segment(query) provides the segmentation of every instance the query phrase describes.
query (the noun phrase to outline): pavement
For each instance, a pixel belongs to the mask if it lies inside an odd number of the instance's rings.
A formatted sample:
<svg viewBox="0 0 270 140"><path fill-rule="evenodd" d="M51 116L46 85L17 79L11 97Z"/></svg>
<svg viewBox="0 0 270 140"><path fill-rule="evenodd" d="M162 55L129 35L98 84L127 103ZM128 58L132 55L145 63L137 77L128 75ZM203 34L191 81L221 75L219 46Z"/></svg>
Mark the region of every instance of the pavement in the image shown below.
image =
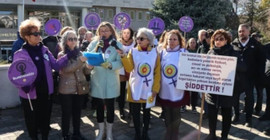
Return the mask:
<svg viewBox="0 0 270 140"><path fill-rule="evenodd" d="M8 109L0 110L0 140L28 140L28 134L25 125L22 108L21 105L17 107ZM229 139L238 140L242 140L246 139L251 140L265 140L270 139L270 137L265 135L263 132L265 129L270 127L270 121L264 121L262 122L258 120L259 116L253 115L253 128L243 126L245 115L241 113L240 118L240 124L232 125L229 135ZM94 111L90 109L90 105L82 111L81 120L81 132L86 138L90 140L94 140L95 136L98 132L98 127L96 119L93 115ZM134 136L135 132L134 128L130 128L128 125L128 119L124 120L120 119L118 107L117 102L115 105L116 108L115 113L115 121L113 129L114 140L132 140ZM198 129L199 119L199 115L200 107L197 107L197 113L193 113L191 110L191 107L187 106L187 111L181 114L182 118L179 130L179 138L181 138L193 131ZM161 107L153 107L151 110L151 127L148 132L151 140L163 140L165 133L165 124L163 120L159 118L161 111ZM60 105L54 103L52 113L51 122L50 126L52 128L49 135L49 140L61 140L61 110ZM208 127L208 120L203 120L201 130L201 139L203 139L207 136L209 132ZM221 133L221 121L222 117L218 115L217 131L217 135L220 139ZM265 100L263 103L263 111L265 110ZM243 100L241 100L241 106L243 109ZM128 109L126 109L126 114L128 114ZM70 132L72 132L72 128L71 126ZM262 115L264 111L259 114ZM191 138L192 140L197 138Z"/></svg>

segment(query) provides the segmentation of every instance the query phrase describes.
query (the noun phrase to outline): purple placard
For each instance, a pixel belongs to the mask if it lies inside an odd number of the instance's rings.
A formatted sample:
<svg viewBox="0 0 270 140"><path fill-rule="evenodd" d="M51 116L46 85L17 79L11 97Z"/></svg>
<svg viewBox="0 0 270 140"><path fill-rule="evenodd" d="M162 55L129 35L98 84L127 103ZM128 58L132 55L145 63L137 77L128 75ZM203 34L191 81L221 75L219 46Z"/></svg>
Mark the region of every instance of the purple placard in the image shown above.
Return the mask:
<svg viewBox="0 0 270 140"><path fill-rule="evenodd" d="M148 28L153 30L153 32L155 35L159 35L160 34L164 31L165 27L164 21L160 18L154 18L150 20L148 24Z"/></svg>
<svg viewBox="0 0 270 140"><path fill-rule="evenodd" d="M90 12L92 13L88 13L85 18L84 21L86 27L90 30L96 30L99 25L101 22L101 20L98 14L94 12Z"/></svg>
<svg viewBox="0 0 270 140"><path fill-rule="evenodd" d="M62 27L60 21L57 19L49 19L51 20L47 21L44 27L45 28L45 32L50 36L52 36L58 34L58 33L61 29Z"/></svg>
<svg viewBox="0 0 270 140"><path fill-rule="evenodd" d="M28 61L24 60L17 60L13 62L9 68L8 73L8 77L9 79L14 85L22 87L25 86L30 86L35 80L37 75L37 71L36 67L33 62Z"/></svg>
<svg viewBox="0 0 270 140"><path fill-rule="evenodd" d="M179 24L179 27L181 31L186 32L190 32L193 28L194 24L192 19L191 18L187 16L182 16L184 17L181 17L178 24Z"/></svg>
<svg viewBox="0 0 270 140"><path fill-rule="evenodd" d="M121 30L125 29L129 27L131 22L131 18L130 17L127 13L121 12L114 16L114 23L117 28Z"/></svg>

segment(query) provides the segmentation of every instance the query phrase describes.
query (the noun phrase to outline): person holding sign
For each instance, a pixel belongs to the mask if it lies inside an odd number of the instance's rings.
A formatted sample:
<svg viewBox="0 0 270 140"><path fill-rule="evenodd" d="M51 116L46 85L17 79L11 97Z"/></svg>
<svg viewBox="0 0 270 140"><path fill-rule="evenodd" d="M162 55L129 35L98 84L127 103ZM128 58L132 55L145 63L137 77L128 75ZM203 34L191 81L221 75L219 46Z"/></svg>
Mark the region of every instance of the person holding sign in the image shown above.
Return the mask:
<svg viewBox="0 0 270 140"><path fill-rule="evenodd" d="M14 62L23 60L23 61L32 63L34 68L37 70L36 77L33 83L30 85L23 86L17 85L21 99L24 113L25 121L28 132L31 139L36 140L38 139L38 131L39 129L42 136L42 140L47 140L49 132L49 127L51 99L51 95L53 92L53 84L52 69L58 70L66 65L69 59L76 55L77 55L78 51L71 51L62 57L56 60L48 48L41 43L41 36L40 30L41 24L38 20L34 18L30 18L22 22L20 26L20 35L26 42L21 49L17 51L14 55ZM22 73L22 77L27 75L24 75L24 71L27 65L21 65L18 70ZM22 81L27 83L27 77Z"/></svg>
<svg viewBox="0 0 270 140"><path fill-rule="evenodd" d="M184 93L186 91L182 90L176 89L177 75L178 67L177 69L180 53L183 52L188 52L185 48L185 40L181 34L178 30L172 30L168 32L160 54L161 54L161 67L162 65L161 72L161 87L159 97L159 102L164 110L165 114L165 123L167 130L165 136L165 140L178 140L178 133L180 124L181 116L179 111L182 105L185 105L186 101L189 101L189 95L188 98L183 98L186 97Z"/></svg>
<svg viewBox="0 0 270 140"><path fill-rule="evenodd" d="M112 128L114 120L114 104L115 98L119 96L120 90L119 70L122 66L120 55L118 54L117 50L122 52L122 44L117 41L117 35L115 30L112 25L108 22L102 22L97 29L96 39L91 42L87 49L87 52L101 53L106 61L99 66L94 66L92 71L91 84L92 88L91 89L91 96L95 98L97 105L97 119L99 127L99 133L95 140L101 140L103 136L104 132L104 104L106 105L107 113L107 117L106 130L107 140L113 140L112 132Z"/></svg>
<svg viewBox="0 0 270 140"><path fill-rule="evenodd" d="M160 88L160 57L156 49L152 48L153 44L154 36L153 32L149 29L145 28L140 28L136 36L137 45L136 48L132 48L129 52L127 56L123 53L119 52L122 58L122 62L126 71L130 72L130 76L129 81L127 93L127 101L131 102L133 120L136 134L134 140L149 140L148 131L149 127L150 115L150 108L146 108L146 104L152 104ZM143 130L141 135L140 115L141 107L143 107ZM149 95L151 96L146 96Z"/></svg>
<svg viewBox="0 0 270 140"><path fill-rule="evenodd" d="M217 95L209 93L207 93L205 99L208 105L208 113L209 129L210 133L206 139L207 140L215 140L217 139L216 134L216 130L217 116L219 108L221 108L222 122L222 130L221 139L223 140L227 140L228 138L228 134L230 130L231 124L231 118L232 110L233 102L232 104L233 98L233 96L229 96ZM231 40L229 36L225 30L221 29L217 30L216 30L211 38L211 44L210 42L211 47L209 52L208 53L208 54L213 55L217 55L232 56L233 54L233 50L231 45L230 44Z"/></svg>
<svg viewBox="0 0 270 140"><path fill-rule="evenodd" d="M75 50L79 52L76 56L72 57L68 62L67 66L63 67L59 72L60 78L59 83L59 87L58 92L59 90L61 100L62 116L62 135L64 140L70 139L69 132L69 128L70 120L72 117L73 130L73 134L71 138L74 139L85 139L80 132L80 123L81 111L85 96L89 94L89 89L90 71L87 67L86 62L85 64L86 59L79 50L77 46L77 36L75 31L68 31L63 34L61 42L61 46L62 50L58 55L60 58L71 51Z"/></svg>

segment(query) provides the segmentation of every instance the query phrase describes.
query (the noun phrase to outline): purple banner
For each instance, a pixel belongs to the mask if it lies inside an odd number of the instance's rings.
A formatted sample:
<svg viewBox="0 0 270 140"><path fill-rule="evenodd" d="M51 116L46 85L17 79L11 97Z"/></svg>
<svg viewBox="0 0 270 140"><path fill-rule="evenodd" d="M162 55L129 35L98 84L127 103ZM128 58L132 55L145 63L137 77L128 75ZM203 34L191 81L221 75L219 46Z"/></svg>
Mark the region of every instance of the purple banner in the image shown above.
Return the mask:
<svg viewBox="0 0 270 140"><path fill-rule="evenodd" d="M13 84L17 86L23 87L24 86L28 86L32 84L35 80L37 75L37 71L36 67L33 62L28 61L24 60L17 60L13 62L9 68L8 73L8 77Z"/></svg>
<svg viewBox="0 0 270 140"><path fill-rule="evenodd" d="M58 33L61 29L62 27L60 21L57 19L49 19L51 20L47 21L44 27L45 28L45 32L50 36L52 36L58 34Z"/></svg>
<svg viewBox="0 0 270 140"><path fill-rule="evenodd" d="M160 34L164 31L165 27L164 21L160 18L154 18L150 20L148 24L148 28L153 30L153 32L155 35L159 35Z"/></svg>
<svg viewBox="0 0 270 140"><path fill-rule="evenodd" d="M194 24L192 19L191 18L187 16L184 16L180 18L179 23L179 27L181 31L186 32L190 32L193 28Z"/></svg>
<svg viewBox="0 0 270 140"><path fill-rule="evenodd" d="M117 28L121 30L125 29L129 27L131 23L131 19L129 15L127 13L121 12L114 16L114 23Z"/></svg>
<svg viewBox="0 0 270 140"><path fill-rule="evenodd" d="M94 12L90 12L92 13L88 13L85 18L84 21L86 27L90 30L96 30L99 25L101 22L101 20L98 14Z"/></svg>

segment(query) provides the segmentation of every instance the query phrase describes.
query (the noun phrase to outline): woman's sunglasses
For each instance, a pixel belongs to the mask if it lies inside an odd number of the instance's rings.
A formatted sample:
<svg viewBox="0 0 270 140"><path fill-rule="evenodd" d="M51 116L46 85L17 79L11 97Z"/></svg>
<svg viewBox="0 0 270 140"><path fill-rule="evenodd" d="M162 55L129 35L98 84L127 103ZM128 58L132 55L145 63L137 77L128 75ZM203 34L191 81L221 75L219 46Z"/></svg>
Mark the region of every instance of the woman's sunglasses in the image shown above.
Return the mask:
<svg viewBox="0 0 270 140"><path fill-rule="evenodd" d="M36 37L41 35L41 32L32 32L34 33L30 33L29 35L33 35L36 36Z"/></svg>
<svg viewBox="0 0 270 140"><path fill-rule="evenodd" d="M225 40L225 38L221 37L219 38L215 38L214 41L221 41L221 42Z"/></svg>
<svg viewBox="0 0 270 140"><path fill-rule="evenodd" d="M77 38L75 37L73 38L68 38L68 41L74 42L72 41L77 41Z"/></svg>
<svg viewBox="0 0 270 140"><path fill-rule="evenodd" d="M138 40L143 41L148 38L138 37L136 38L137 42Z"/></svg>

